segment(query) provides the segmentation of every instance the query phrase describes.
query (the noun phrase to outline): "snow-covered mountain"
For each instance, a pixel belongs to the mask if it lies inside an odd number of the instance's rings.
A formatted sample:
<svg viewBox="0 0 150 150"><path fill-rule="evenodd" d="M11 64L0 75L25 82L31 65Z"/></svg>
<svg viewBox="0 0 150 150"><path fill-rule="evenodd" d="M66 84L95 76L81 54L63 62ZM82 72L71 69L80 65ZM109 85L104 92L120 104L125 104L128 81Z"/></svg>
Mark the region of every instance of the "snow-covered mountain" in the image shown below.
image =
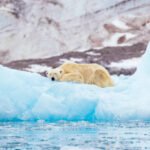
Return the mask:
<svg viewBox="0 0 150 150"><path fill-rule="evenodd" d="M150 39L150 13L148 13L150 9L150 0L110 0L82 0L78 1L68 0L4 0L0 2L0 63L8 62L15 60L34 58L45 58L61 54L65 52L72 51L81 51L94 48L98 48L107 46L130 45L134 44L138 42L142 42L147 43Z"/></svg>

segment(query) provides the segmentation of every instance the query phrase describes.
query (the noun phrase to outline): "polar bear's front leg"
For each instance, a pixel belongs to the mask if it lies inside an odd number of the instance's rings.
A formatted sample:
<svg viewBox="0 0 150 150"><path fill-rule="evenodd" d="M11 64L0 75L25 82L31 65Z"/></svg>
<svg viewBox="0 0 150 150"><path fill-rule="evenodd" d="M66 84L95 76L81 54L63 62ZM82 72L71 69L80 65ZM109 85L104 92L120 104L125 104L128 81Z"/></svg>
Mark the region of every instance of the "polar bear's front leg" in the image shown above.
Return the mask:
<svg viewBox="0 0 150 150"><path fill-rule="evenodd" d="M82 75L79 73L66 73L68 74L64 74L60 80L61 81L70 81L75 82L84 83L84 79Z"/></svg>

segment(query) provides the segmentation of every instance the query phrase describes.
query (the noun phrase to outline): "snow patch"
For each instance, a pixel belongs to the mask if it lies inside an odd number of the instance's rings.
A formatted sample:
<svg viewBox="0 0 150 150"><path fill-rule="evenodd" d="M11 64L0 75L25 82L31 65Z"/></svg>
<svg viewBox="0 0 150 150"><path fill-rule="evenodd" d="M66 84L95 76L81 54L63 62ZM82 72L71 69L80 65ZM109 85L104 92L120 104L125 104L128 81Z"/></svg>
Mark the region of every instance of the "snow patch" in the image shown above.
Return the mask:
<svg viewBox="0 0 150 150"><path fill-rule="evenodd" d="M48 67L49 66L40 65L33 64L29 66L29 68L24 69L27 71L38 73L36 72L42 72L47 71L52 68L50 66Z"/></svg>
<svg viewBox="0 0 150 150"><path fill-rule="evenodd" d="M97 53L90 51L91 52L86 52L86 54L94 56L100 56L102 54L98 53Z"/></svg>
<svg viewBox="0 0 150 150"><path fill-rule="evenodd" d="M124 60L117 62L112 62L109 66L113 68L113 67L118 68L130 69L133 68L137 67L139 60L139 58L133 58L131 59Z"/></svg>
<svg viewBox="0 0 150 150"><path fill-rule="evenodd" d="M73 61L66 59L60 59L59 61L62 63L71 63Z"/></svg>
<svg viewBox="0 0 150 150"><path fill-rule="evenodd" d="M112 25L113 24L117 27L121 29L125 29L126 30L130 29L124 22L117 18L116 19L112 21Z"/></svg>
<svg viewBox="0 0 150 150"><path fill-rule="evenodd" d="M70 60L70 61L77 62L82 62L83 60L83 58L75 58L71 57Z"/></svg>

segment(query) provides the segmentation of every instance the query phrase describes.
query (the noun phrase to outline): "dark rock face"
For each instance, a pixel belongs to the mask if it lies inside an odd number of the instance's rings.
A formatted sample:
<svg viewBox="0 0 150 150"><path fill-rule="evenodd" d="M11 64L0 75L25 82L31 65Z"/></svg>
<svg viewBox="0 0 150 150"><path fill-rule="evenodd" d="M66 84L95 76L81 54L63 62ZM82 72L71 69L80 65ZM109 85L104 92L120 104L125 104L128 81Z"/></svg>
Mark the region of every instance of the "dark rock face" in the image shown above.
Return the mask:
<svg viewBox="0 0 150 150"><path fill-rule="evenodd" d="M124 60L128 60L134 58L138 58L142 56L145 51L146 47L146 45L142 43L138 43L136 44L131 46L115 47L107 47L100 49L92 49L82 52L73 51L71 52L65 53L61 55L49 58L43 59L32 59L15 61L8 63L2 65L12 68L14 68L20 70L27 70L25 69L30 68L31 65L35 65L46 66L54 68L57 67L67 60L68 61L73 61L79 63L97 63L102 65L108 69L111 74L115 74L120 75L120 74L129 75L133 74L136 69L137 68L131 68L127 69L121 68L115 68L111 67L110 63L114 62L118 63L117 62ZM44 75L44 72L38 72L43 75Z"/></svg>

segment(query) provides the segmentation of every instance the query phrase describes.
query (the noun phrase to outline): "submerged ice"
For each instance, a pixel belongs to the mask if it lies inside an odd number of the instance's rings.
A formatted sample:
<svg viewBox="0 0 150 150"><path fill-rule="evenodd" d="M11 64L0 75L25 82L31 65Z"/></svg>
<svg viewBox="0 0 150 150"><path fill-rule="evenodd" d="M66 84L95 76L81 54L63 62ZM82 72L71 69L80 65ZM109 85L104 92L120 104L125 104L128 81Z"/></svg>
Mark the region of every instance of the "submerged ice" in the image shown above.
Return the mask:
<svg viewBox="0 0 150 150"><path fill-rule="evenodd" d="M150 120L150 108L149 110L150 102L150 82L149 78L150 74L150 43L139 64L136 72L133 76L127 77L123 76L119 77L113 77L115 81L116 85L110 88L100 88L96 86L92 85L80 84L74 83L56 82L52 82L48 79L37 74L20 71L15 70L0 66L0 121L34 121L38 120L55 121L63 120L70 121L78 121L82 120L91 121L109 121L122 120L120 121L129 120Z"/></svg>

